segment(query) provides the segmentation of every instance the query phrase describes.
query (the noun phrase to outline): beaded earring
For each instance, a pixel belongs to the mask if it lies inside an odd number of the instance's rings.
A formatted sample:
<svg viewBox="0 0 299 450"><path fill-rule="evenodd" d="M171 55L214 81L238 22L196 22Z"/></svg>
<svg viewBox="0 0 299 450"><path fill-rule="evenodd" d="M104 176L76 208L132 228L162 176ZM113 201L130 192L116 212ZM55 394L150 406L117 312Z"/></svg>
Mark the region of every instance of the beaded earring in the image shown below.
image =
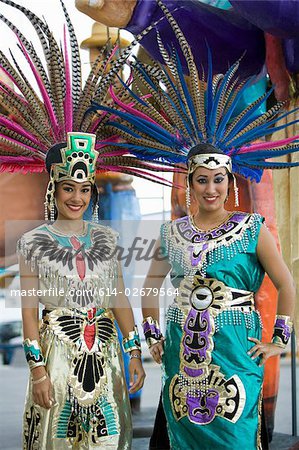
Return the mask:
<svg viewBox="0 0 299 450"><path fill-rule="evenodd" d="M190 189L189 180L187 180L186 195L186 206L188 210L189 210L191 203L191 196Z"/></svg>
<svg viewBox="0 0 299 450"><path fill-rule="evenodd" d="M92 222L97 223L98 223L98 215L99 207L98 202L94 207L94 209L92 215Z"/></svg>
<svg viewBox="0 0 299 450"><path fill-rule="evenodd" d="M48 209L48 205L46 201L44 204L44 215L45 221L48 221L49 220Z"/></svg>
<svg viewBox="0 0 299 450"><path fill-rule="evenodd" d="M239 196L238 194L239 190L237 186L237 183L236 178L233 174L233 182L234 190L235 206L238 207L239 205Z"/></svg>
<svg viewBox="0 0 299 450"><path fill-rule="evenodd" d="M55 218L55 205L53 200L51 200L50 205L50 221L53 222L54 222Z"/></svg>

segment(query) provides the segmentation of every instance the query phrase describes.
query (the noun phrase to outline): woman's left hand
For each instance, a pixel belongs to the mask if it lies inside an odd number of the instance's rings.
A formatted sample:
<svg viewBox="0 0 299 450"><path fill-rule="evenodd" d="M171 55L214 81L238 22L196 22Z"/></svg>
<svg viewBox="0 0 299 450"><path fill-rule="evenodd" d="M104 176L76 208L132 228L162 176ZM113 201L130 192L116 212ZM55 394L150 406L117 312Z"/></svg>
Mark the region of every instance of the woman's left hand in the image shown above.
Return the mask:
<svg viewBox="0 0 299 450"><path fill-rule="evenodd" d="M255 338L248 337L248 341L249 340L255 343L255 344L247 353L253 360L260 356L261 356L261 358L259 366L260 366L264 365L267 359L273 356L276 356L281 354L284 349L281 347L273 343L264 343Z"/></svg>
<svg viewBox="0 0 299 450"><path fill-rule="evenodd" d="M144 381L146 375L143 368L142 364L141 359L136 358L132 358L130 361L129 366L130 382L130 386L129 393L134 393L141 389L143 387Z"/></svg>

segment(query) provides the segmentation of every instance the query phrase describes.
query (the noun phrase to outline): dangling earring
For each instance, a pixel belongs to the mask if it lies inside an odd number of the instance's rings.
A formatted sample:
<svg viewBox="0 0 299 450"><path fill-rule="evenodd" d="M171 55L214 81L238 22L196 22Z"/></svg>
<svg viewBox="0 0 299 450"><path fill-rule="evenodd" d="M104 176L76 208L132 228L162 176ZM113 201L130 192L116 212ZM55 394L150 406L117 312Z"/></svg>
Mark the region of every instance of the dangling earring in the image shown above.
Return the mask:
<svg viewBox="0 0 299 450"><path fill-rule="evenodd" d="M50 213L50 221L54 222L55 212L55 196L54 198L55 191L54 172L52 168L50 174L50 179L48 183L47 190L45 196L45 200L44 204L45 208L45 220L48 221L49 219L49 211Z"/></svg>
<svg viewBox="0 0 299 450"><path fill-rule="evenodd" d="M187 210L189 210L191 205L191 196L190 189L189 180L187 180L186 195L186 202Z"/></svg>
<svg viewBox="0 0 299 450"><path fill-rule="evenodd" d="M237 186L237 183L236 178L233 174L233 180L234 192L235 202L235 206L238 207L239 205L239 198L238 194L239 190Z"/></svg>
<svg viewBox="0 0 299 450"><path fill-rule="evenodd" d="M44 202L44 216L46 223L49 219L48 210L48 206L47 202Z"/></svg>
<svg viewBox="0 0 299 450"><path fill-rule="evenodd" d="M55 218L55 208L54 199L51 199L50 206L50 221L53 222L54 222Z"/></svg>
<svg viewBox="0 0 299 450"><path fill-rule="evenodd" d="M92 215L92 222L97 223L98 223L98 213L99 207L98 202L94 207L94 209Z"/></svg>

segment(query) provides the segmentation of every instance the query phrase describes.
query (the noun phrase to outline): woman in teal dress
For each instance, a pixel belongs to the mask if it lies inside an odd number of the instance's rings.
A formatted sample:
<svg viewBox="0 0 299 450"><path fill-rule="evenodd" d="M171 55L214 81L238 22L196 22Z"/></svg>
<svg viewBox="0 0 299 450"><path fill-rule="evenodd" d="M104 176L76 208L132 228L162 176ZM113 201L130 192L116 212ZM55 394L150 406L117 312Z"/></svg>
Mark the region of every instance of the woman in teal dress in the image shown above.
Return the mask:
<svg viewBox="0 0 299 450"><path fill-rule="evenodd" d="M130 66L133 78L150 91L153 102L144 96L138 100L127 85L124 96L115 96L117 108L94 105L113 115L108 130L120 133L127 142L114 144L137 151L142 147L153 161L164 161L170 164L185 163L187 168L187 207L192 196L197 208L196 214L163 224L157 246L163 253L152 261L144 287L143 307L144 319L143 326L146 339L155 360L163 363L162 396L171 450L240 450L266 450L267 443L262 432L262 399L263 365L269 357L280 354L290 338L295 297L292 278L276 247L274 241L259 215L226 210L225 205L230 189L234 191L236 208L238 204L238 191L234 172L259 183L264 168L292 167L287 163L270 162L272 157L299 151L294 137L281 141L252 142L276 130L275 122L282 105L278 104L264 114L258 111L270 94L263 95L240 112L238 106L244 92L252 80L240 85L238 76L239 60L224 73L213 77L212 56L208 50L209 68L205 73L198 73L190 46L167 8L158 1L176 35L185 61L158 37L158 44L168 70L153 61L151 66L133 60ZM266 271L278 290L278 309L271 343L261 343L262 326L259 314L255 309L255 295L261 284ZM159 325L159 302L155 294L169 272L177 292L167 312L166 334L162 336ZM184 77L183 64L188 66L188 84ZM151 448L168 448L162 442L155 446L152 441Z"/></svg>
<svg viewBox="0 0 299 450"><path fill-rule="evenodd" d="M213 448L229 450L236 450L241 447L248 450L267 448L262 431L262 390L264 362L271 356L280 354L290 334L295 295L290 273L280 256L275 244L260 215L226 210L225 205L232 176L228 165L221 163L221 153L208 144L200 144L190 151L188 162L191 193L198 207L197 214L162 224L159 244L165 259L153 261L144 288L160 288L165 277L170 270L171 282L178 292L166 314L166 333L163 339L158 326L159 312L157 302L153 297L144 298L144 330L154 359L163 365L163 382L162 395L171 449L209 450ZM260 315L255 309L254 295L261 285L266 270L279 292L279 309L272 343L261 343L262 325ZM217 168L213 168L212 159L219 161Z"/></svg>

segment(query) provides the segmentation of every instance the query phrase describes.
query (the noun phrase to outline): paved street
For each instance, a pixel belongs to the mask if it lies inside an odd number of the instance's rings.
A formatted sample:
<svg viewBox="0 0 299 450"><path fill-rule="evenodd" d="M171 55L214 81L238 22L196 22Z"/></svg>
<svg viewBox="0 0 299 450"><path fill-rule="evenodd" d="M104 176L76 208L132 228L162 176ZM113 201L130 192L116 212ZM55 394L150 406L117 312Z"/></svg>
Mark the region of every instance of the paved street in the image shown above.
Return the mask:
<svg viewBox="0 0 299 450"><path fill-rule="evenodd" d="M21 450L21 443L22 413L28 373L28 369L25 365L21 349L16 356L12 366L0 366L0 396L1 400L0 421L0 449L5 450ZM140 431L144 432L153 422L155 407L158 402L160 390L160 372L159 367L146 361L145 368L147 375L142 397L142 413L135 418L135 434L140 434ZM291 398L290 365L289 361L283 360L281 367L280 389L279 393L277 406L275 432L278 433L291 434ZM147 450L148 446L148 439L144 438L134 438L133 450ZM286 437L284 437L281 442L285 442L285 446L281 444L272 448L278 450L288 449L292 446L287 443ZM292 447L294 450L299 447Z"/></svg>

